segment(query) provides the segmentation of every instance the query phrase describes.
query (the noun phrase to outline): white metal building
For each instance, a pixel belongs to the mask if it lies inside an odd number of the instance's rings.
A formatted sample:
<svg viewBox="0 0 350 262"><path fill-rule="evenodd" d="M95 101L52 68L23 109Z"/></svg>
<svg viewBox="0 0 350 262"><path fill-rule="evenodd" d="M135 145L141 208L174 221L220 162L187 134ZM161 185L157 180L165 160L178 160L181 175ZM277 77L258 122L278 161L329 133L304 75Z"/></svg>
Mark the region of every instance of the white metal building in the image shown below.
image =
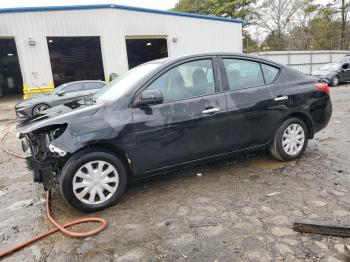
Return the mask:
<svg viewBox="0 0 350 262"><path fill-rule="evenodd" d="M108 81L111 73L120 74L143 62L166 56L173 56L192 53L211 52L242 52L242 20L157 10L115 5L95 5L91 6L75 6L53 7L0 9L0 86L2 94L23 92L25 96L44 91L49 91L62 82L68 81L90 79L104 79Z"/></svg>

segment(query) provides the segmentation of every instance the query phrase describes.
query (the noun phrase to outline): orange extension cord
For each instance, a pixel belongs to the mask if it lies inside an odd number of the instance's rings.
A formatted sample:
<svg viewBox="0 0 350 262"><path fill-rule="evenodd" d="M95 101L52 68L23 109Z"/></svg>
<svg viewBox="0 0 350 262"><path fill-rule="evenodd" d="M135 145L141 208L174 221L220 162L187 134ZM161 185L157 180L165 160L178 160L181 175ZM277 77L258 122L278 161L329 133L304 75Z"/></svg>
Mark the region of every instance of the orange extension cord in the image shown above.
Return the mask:
<svg viewBox="0 0 350 262"><path fill-rule="evenodd" d="M56 228L50 230L34 237L33 238L22 243L18 244L12 248L0 253L0 259L23 248L24 247L33 243L50 235L59 231L69 236L79 238L83 238L92 236L97 234L106 229L107 225L107 221L105 219L97 217L92 217L75 220L71 222L61 225L55 220L51 214L50 207L50 191L47 192L46 206L47 216L51 222ZM89 223L91 222L94 222L102 224L98 228L91 230L87 232L76 232L68 230L65 228L78 224L85 223ZM8 133L10 128L10 125L15 122L15 119L12 123L8 124L7 128L4 134L0 140L0 146L3 151L13 156L24 159L25 157L22 156L7 150L3 144L4 139Z"/></svg>

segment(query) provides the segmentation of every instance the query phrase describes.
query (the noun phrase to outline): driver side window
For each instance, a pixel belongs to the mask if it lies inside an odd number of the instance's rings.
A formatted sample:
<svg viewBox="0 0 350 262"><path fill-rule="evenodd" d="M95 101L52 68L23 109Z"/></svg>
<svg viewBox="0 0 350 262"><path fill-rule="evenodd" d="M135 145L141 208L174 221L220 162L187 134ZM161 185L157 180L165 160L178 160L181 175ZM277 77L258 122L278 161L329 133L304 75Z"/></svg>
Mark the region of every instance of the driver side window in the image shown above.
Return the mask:
<svg viewBox="0 0 350 262"><path fill-rule="evenodd" d="M212 62L211 59L206 59L185 63L180 65L168 71L161 76L150 85L147 89L154 90L158 90L162 92L165 102L168 102L183 99L199 96L207 95L215 93L214 75Z"/></svg>

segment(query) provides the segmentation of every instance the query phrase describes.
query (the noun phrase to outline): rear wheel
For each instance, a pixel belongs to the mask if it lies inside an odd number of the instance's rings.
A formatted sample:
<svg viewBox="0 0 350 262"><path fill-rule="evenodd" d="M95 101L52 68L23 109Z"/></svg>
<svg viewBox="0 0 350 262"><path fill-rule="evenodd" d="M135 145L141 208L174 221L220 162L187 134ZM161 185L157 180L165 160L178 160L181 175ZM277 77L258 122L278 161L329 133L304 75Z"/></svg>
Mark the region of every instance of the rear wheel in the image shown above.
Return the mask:
<svg viewBox="0 0 350 262"><path fill-rule="evenodd" d="M331 83L331 86L334 87L338 86L340 81L339 82L339 77L337 76L333 76Z"/></svg>
<svg viewBox="0 0 350 262"><path fill-rule="evenodd" d="M307 145L309 136L307 127L305 123L301 120L297 118L290 118L285 121L276 132L274 139L270 146L270 151L273 156L277 159L282 161L286 161L293 160L297 158L304 153Z"/></svg>
<svg viewBox="0 0 350 262"><path fill-rule="evenodd" d="M86 150L72 156L70 160L66 163L62 170L60 178L60 184L62 195L71 205L80 210L86 212L91 212L100 210L114 205L123 193L126 185L126 177L127 173L123 164L116 156L107 151Z"/></svg>

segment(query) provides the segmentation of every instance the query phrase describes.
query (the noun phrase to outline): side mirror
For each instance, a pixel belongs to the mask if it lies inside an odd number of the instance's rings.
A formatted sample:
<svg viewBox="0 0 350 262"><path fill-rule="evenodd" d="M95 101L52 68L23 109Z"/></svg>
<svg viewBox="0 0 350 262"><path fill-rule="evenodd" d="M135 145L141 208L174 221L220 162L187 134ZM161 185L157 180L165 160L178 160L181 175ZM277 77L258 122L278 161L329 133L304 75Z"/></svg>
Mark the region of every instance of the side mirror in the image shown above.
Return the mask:
<svg viewBox="0 0 350 262"><path fill-rule="evenodd" d="M63 96L65 93L65 91L61 90L62 91L58 91L57 94L59 96Z"/></svg>
<svg viewBox="0 0 350 262"><path fill-rule="evenodd" d="M159 104L163 102L163 97L162 93L158 90L144 90L137 98L135 101L134 106L147 105Z"/></svg>

